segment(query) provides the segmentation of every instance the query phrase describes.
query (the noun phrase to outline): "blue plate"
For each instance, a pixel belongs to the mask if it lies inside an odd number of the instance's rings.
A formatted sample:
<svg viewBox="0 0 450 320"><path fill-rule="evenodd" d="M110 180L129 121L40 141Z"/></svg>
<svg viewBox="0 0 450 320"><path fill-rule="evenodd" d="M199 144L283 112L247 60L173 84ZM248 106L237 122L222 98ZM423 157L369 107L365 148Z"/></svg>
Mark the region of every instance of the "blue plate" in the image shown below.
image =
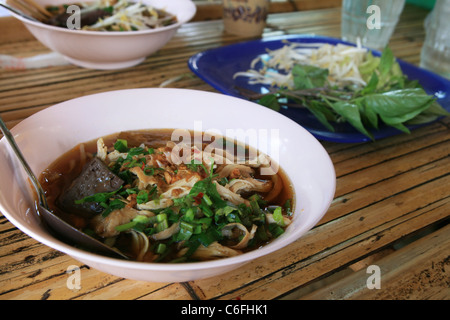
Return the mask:
<svg viewBox="0 0 450 320"><path fill-rule="evenodd" d="M188 62L189 67L195 74L220 92L237 97L244 98L235 87L242 87L257 92L267 92L267 88L263 85L249 85L247 77L238 77L233 80L233 75L239 71L249 70L251 61L259 55L266 53L266 49L274 50L280 48L284 45L283 40L299 43L328 43L334 45L340 43L350 45L354 44L333 38L318 36L308 36L290 35L286 36L244 42L208 50L198 53L191 57ZM280 112L298 123L314 135L317 139L335 142L354 143L372 141L348 124L334 124L336 132L331 132L325 127L306 109L297 109L284 107ZM402 71L412 80L418 80L428 94L436 95L438 101L446 110L450 111L450 81L429 71L417 67L404 61L397 59ZM373 135L376 140L402 133L396 129L388 126L381 126L378 130L372 130ZM424 125L416 125L407 127L411 130ZM380 56L380 52L372 51L374 55Z"/></svg>

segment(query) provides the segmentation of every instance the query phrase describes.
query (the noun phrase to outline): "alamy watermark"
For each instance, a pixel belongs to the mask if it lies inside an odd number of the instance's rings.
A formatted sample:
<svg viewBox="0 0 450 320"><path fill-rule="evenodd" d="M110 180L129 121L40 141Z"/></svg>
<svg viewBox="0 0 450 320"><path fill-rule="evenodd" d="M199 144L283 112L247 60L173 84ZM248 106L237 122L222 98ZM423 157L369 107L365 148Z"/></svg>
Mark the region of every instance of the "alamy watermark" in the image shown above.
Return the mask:
<svg viewBox="0 0 450 320"><path fill-rule="evenodd" d="M66 13L71 14L66 21L66 27L71 30L79 30L81 27L81 10L79 6L75 5L69 5L66 10Z"/></svg>
<svg viewBox="0 0 450 320"><path fill-rule="evenodd" d="M75 291L81 289L81 268L75 265L71 265L66 269L66 273L69 275L66 281L66 287L71 290Z"/></svg>
<svg viewBox="0 0 450 320"><path fill-rule="evenodd" d="M381 10L379 6L377 5L369 5L366 11L367 14L372 14L367 18L366 23L366 25L369 30L377 29L381 29Z"/></svg>
<svg viewBox="0 0 450 320"><path fill-rule="evenodd" d="M212 158L215 164L224 164L228 163L254 165L260 166L260 175L272 175L277 173L279 168L280 146L280 129L263 129L247 128L249 129L235 128L225 129L225 132L218 129L210 129L204 130L202 121L194 121L194 131L183 129L175 129L172 133L171 140L175 145L172 149L171 156L171 160L174 164L178 165L182 163L186 164L190 164L193 160L199 164L203 162L210 163Z"/></svg>
<svg viewBox="0 0 450 320"><path fill-rule="evenodd" d="M71 30L77 30L81 29L81 8L77 5L71 5L66 8L66 13L70 14L66 21L66 27ZM381 29L381 8L377 5L371 5L367 7L366 13L371 15L366 19L366 25L369 30L377 29Z"/></svg>
<svg viewBox="0 0 450 320"><path fill-rule="evenodd" d="M371 275L366 279L366 287L369 289L381 289L381 270L379 266L375 265L371 265L367 267L366 272L366 273Z"/></svg>

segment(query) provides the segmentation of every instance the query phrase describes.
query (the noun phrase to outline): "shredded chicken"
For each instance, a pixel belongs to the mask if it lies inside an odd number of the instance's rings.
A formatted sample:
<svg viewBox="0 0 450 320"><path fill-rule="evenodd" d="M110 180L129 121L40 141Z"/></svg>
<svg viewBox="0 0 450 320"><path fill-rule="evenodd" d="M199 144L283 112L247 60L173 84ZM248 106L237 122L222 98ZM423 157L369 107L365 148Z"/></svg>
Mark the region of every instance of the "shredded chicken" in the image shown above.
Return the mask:
<svg viewBox="0 0 450 320"><path fill-rule="evenodd" d="M148 187L146 186L157 184L157 181L155 177L153 176L146 175L140 167L134 167L130 169L130 173L131 172L137 176L139 180L139 184L138 186L140 190L146 189Z"/></svg>
<svg viewBox="0 0 450 320"><path fill-rule="evenodd" d="M102 215L98 215L90 221L92 222L96 234L102 237L112 237L118 235L119 233L115 228L115 227L129 222L137 216L140 212L132 208L126 207L121 209L115 210L108 214L108 216L104 218Z"/></svg>
<svg viewBox="0 0 450 320"><path fill-rule="evenodd" d="M240 223L231 223L222 228L222 235L230 239L242 239L235 245L228 246L231 248L239 250L243 249L247 247L248 243L254 236L257 229L257 225L253 225L249 232L246 227Z"/></svg>
<svg viewBox="0 0 450 320"><path fill-rule="evenodd" d="M200 176L198 175L192 175L191 177L182 179L177 181L170 185L168 190L161 194L161 198L173 199L174 198L179 198L188 194L196 182L200 180Z"/></svg>
<svg viewBox="0 0 450 320"><path fill-rule="evenodd" d="M136 205L139 210L153 210L165 208L169 207L173 205L173 200L171 199L166 199L162 198L164 199L152 200L145 203L139 204Z"/></svg>
<svg viewBox="0 0 450 320"><path fill-rule="evenodd" d="M113 152L108 153L107 158L110 162L116 161L120 158L125 159L127 157L127 153L122 153L116 150L112 151Z"/></svg>
<svg viewBox="0 0 450 320"><path fill-rule="evenodd" d="M169 238L180 230L180 225L178 222L173 224L168 228L155 234L151 235L151 238L154 240L164 240Z"/></svg>
<svg viewBox="0 0 450 320"><path fill-rule="evenodd" d="M228 178L233 179L241 177L250 177L253 173L254 175L254 170L250 167L245 165L239 164L227 164L227 165L217 169L218 177L220 179L225 177Z"/></svg>
<svg viewBox="0 0 450 320"><path fill-rule="evenodd" d="M271 179L273 183L273 186L269 193L265 195L265 200L269 202L273 201L280 193L283 187L283 183L282 178L280 178L278 174L275 174L271 176Z"/></svg>
<svg viewBox="0 0 450 320"><path fill-rule="evenodd" d="M244 204L249 205L250 203L248 200L242 197L238 194L233 192L229 189L221 185L215 181L214 181L217 190L221 197L237 205L244 203Z"/></svg>
<svg viewBox="0 0 450 320"><path fill-rule="evenodd" d="M248 192L259 192L263 193L268 192L273 188L273 182L269 180L265 180L263 181L251 178L246 178L244 179L235 179L229 182L228 186L231 191L238 194L242 194Z"/></svg>
<svg viewBox="0 0 450 320"><path fill-rule="evenodd" d="M100 137L97 141L97 157L101 159L103 161L105 161L107 156L107 148L104 143L104 140L101 138Z"/></svg>

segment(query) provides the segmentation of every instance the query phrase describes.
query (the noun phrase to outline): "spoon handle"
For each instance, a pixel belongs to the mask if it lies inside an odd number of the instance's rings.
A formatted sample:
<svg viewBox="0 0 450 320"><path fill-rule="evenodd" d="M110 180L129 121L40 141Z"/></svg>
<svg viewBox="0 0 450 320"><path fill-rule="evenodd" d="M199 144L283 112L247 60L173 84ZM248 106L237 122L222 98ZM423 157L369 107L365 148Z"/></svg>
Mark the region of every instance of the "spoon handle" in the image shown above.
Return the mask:
<svg viewBox="0 0 450 320"><path fill-rule="evenodd" d="M19 10L10 6L3 1L0 1L0 6L1 6L10 11L20 16L25 18L36 22L40 22L39 20L31 16L26 14Z"/></svg>
<svg viewBox="0 0 450 320"><path fill-rule="evenodd" d="M82 232L52 213L49 209L45 194L41 185L30 168L18 146L13 136L0 116L0 128L5 137L28 175L36 191L39 198L39 203L36 209L53 231L61 237L69 240L75 243L91 249L95 252L99 252L128 260L129 258L121 252L110 247L104 243Z"/></svg>
<svg viewBox="0 0 450 320"><path fill-rule="evenodd" d="M48 209L48 204L42 187L34 174L25 159L23 155L18 147L14 138L12 134L7 127L0 115L0 128L5 138L6 138L14 152L18 158L30 179L36 191L39 198L40 205Z"/></svg>

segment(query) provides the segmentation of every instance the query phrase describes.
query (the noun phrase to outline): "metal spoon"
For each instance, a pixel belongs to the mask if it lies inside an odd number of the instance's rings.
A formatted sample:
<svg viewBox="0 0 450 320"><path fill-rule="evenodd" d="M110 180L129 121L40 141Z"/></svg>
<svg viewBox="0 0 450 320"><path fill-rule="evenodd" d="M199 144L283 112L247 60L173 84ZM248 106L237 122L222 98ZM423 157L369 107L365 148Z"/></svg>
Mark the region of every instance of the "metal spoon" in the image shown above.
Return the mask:
<svg viewBox="0 0 450 320"><path fill-rule="evenodd" d="M11 133L0 116L0 128L5 137L24 168L36 191L38 197L38 201L36 201L36 208L39 215L55 234L64 239L86 248L91 251L101 253L105 255L127 259L127 256L112 248L92 237L75 228L51 212L49 208L45 194L42 187L29 166L17 145Z"/></svg>
<svg viewBox="0 0 450 320"><path fill-rule="evenodd" d="M12 7L7 4L4 2L0 2L0 6L1 6L10 11L16 14L32 21L39 22L40 22L39 20L31 16L26 14L20 10Z"/></svg>

